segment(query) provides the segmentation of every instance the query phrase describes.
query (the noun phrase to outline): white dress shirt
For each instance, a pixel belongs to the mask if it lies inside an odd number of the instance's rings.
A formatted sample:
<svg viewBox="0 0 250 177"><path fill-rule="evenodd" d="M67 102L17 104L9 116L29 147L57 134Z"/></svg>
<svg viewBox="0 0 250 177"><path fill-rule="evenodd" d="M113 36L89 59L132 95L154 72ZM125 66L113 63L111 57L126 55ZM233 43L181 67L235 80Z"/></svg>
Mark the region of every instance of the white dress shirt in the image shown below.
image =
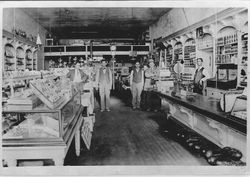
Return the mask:
<svg viewBox="0 0 250 177"><path fill-rule="evenodd" d="M75 69L75 75L73 83L74 82L78 83L81 82L81 75L79 70L77 69Z"/></svg>

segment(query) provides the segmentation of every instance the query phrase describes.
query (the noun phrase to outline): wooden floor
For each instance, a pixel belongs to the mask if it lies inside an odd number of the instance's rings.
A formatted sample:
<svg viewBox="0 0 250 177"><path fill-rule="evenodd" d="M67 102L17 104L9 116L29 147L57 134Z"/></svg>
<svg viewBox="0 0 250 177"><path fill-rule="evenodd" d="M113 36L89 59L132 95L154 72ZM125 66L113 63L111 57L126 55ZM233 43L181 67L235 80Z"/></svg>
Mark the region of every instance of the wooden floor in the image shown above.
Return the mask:
<svg viewBox="0 0 250 177"><path fill-rule="evenodd" d="M112 97L111 102L111 112L106 112L100 113L98 105L96 108L96 121L92 138L91 150L87 150L82 141L82 148L80 157L76 157L74 154L74 144L73 142L65 161L65 165L75 165L79 166L84 165L208 165L205 159L192 154L175 141L162 136L159 130L164 123L164 113L158 113L138 111L134 111L129 107L124 104L121 100L115 97Z"/></svg>

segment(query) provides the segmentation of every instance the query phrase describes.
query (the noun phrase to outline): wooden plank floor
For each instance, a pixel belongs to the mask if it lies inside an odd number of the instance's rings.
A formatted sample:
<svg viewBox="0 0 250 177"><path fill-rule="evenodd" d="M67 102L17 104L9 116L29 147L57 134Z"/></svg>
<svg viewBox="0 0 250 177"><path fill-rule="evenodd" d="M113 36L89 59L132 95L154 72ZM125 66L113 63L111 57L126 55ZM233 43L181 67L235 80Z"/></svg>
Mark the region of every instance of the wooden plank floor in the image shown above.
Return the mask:
<svg viewBox="0 0 250 177"><path fill-rule="evenodd" d="M96 122L92 138L91 150L87 150L83 143L80 157L75 157L74 152L74 143L72 143L71 149L65 160L65 165L144 165L208 165L205 159L192 154L176 142L170 139L164 138L159 131L159 126L164 118L163 113L157 113L138 111L134 111L129 107L128 107L119 99L112 97L111 102L111 112L100 112L97 105L96 118Z"/></svg>

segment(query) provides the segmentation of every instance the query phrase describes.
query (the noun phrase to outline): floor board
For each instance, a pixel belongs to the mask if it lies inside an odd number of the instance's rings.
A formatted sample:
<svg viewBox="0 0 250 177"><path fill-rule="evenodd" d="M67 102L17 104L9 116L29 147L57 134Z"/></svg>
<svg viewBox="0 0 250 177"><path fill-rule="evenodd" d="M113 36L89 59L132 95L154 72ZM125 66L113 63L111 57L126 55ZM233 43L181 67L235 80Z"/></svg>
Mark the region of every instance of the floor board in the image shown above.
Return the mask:
<svg viewBox="0 0 250 177"><path fill-rule="evenodd" d="M96 121L93 134L92 136L91 149L87 150L82 141L82 148L80 157L75 157L73 150L74 143L72 143L72 147L65 160L65 165L121 165L208 165L204 159L191 153L175 141L162 136L159 130L164 118L164 113L158 113L138 111L134 111L129 107L116 97L112 97L111 102L111 112L106 112L100 113L98 104L96 107Z"/></svg>

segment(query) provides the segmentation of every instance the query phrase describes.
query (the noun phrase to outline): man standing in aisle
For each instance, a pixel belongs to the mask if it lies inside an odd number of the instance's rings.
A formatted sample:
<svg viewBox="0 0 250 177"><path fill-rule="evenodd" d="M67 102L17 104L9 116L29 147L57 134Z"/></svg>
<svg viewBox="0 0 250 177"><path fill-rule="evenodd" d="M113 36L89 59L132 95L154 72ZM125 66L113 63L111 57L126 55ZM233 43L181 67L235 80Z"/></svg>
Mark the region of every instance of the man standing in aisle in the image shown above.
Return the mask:
<svg viewBox="0 0 250 177"><path fill-rule="evenodd" d="M105 107L107 111L110 111L110 92L112 85L112 73L110 69L110 68L107 67L107 63L106 60L103 59L101 62L101 67L97 72L96 77L96 81L98 85L99 89L100 98L101 106L101 111L102 113L105 109Z"/></svg>
<svg viewBox="0 0 250 177"><path fill-rule="evenodd" d="M77 63L76 62L75 69L69 71L66 76L67 78L71 78L70 79L73 83L76 90L81 92L83 89L84 83L86 83L86 82L88 78L88 77L84 72L80 70L80 65L81 64Z"/></svg>
<svg viewBox="0 0 250 177"><path fill-rule="evenodd" d="M143 69L140 68L140 64L141 63L137 62L135 64L135 69L132 70L130 76L130 83L132 94L132 103L133 109L140 109L140 107L141 95L144 83L144 73Z"/></svg>
<svg viewBox="0 0 250 177"><path fill-rule="evenodd" d="M193 92L200 94L203 94L203 89L205 88L205 84L206 80L210 78L210 76L206 69L203 66L203 59L201 58L197 58L197 68L194 75L193 83L194 85Z"/></svg>
<svg viewBox="0 0 250 177"><path fill-rule="evenodd" d="M149 67L145 72L145 82L144 89L146 92L146 103L147 111L153 110L155 112L159 111L161 107L161 100L157 94L152 91L154 88L155 83L159 76L159 69L156 67L153 59L150 59L149 62Z"/></svg>

